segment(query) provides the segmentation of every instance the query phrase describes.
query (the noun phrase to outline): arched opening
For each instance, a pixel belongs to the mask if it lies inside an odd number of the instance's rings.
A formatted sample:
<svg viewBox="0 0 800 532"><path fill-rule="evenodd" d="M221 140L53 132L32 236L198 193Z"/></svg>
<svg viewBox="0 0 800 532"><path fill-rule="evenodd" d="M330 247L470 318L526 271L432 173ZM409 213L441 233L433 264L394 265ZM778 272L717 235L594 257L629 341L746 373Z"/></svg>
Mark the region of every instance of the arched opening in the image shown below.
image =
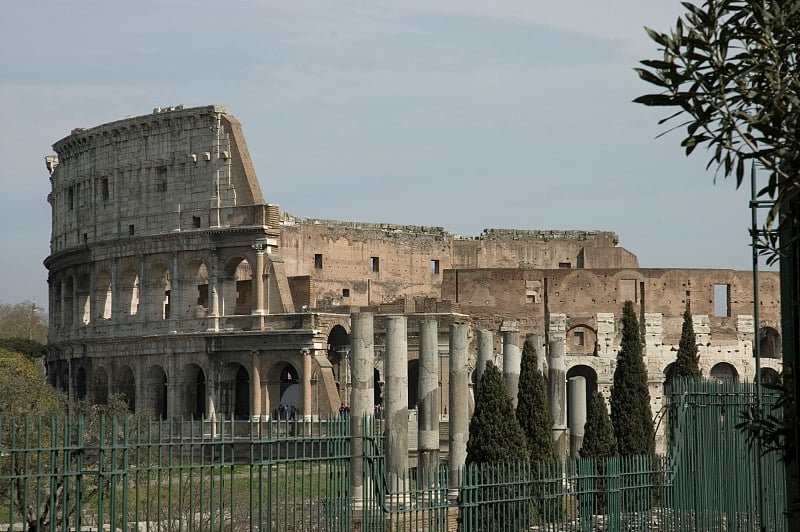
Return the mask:
<svg viewBox="0 0 800 532"><path fill-rule="evenodd" d="M75 381L74 396L76 400L82 400L86 398L87 392L87 377L85 368L81 365L77 370L75 376Z"/></svg>
<svg viewBox="0 0 800 532"><path fill-rule="evenodd" d="M334 377L339 394L340 402L343 406L349 406L349 396L351 383L350 378L350 362L349 358L350 348L350 343L349 336L344 328L339 325L335 325L331 330L328 336L328 345L327 358L331 363Z"/></svg>
<svg viewBox="0 0 800 532"><path fill-rule="evenodd" d="M78 277L77 288L77 308L80 325L85 325L90 323L91 315L90 278L88 274L83 274Z"/></svg>
<svg viewBox="0 0 800 532"><path fill-rule="evenodd" d="M252 313L253 288L252 277L252 269L250 264L244 257L237 257L230 260L225 267L221 285L221 290L223 298L223 303L224 315L248 315Z"/></svg>
<svg viewBox="0 0 800 532"><path fill-rule="evenodd" d="M233 362L226 365L222 373L220 385L220 402L221 412L225 415L238 420L245 420L250 419L251 412L250 397L250 374L242 364Z"/></svg>
<svg viewBox="0 0 800 532"><path fill-rule="evenodd" d="M99 272L96 280L94 292L94 305L97 310L96 318L99 320L109 320L112 316L112 277L108 270L104 269Z"/></svg>
<svg viewBox="0 0 800 532"><path fill-rule="evenodd" d="M155 320L162 320L169 319L170 315L171 275L168 268L163 264L159 263L152 267L150 274L150 279L146 299L150 308L150 319Z"/></svg>
<svg viewBox="0 0 800 532"><path fill-rule="evenodd" d="M166 419L168 414L167 405L167 377L163 368L159 365L155 365L150 367L145 375L144 389L146 405L152 410L153 415L162 419Z"/></svg>
<svg viewBox="0 0 800 532"><path fill-rule="evenodd" d="M199 365L195 364L189 364L184 368L183 375L183 383L184 409L186 413L196 419L201 419L205 417L206 413L206 380L205 373Z"/></svg>
<svg viewBox="0 0 800 532"><path fill-rule="evenodd" d="M759 331L759 355L763 358L779 359L782 355L782 350L780 334L774 328L768 327L762 327Z"/></svg>
<svg viewBox="0 0 800 532"><path fill-rule="evenodd" d="M240 366L237 372L235 380L235 390L234 419L242 420L246 420L250 418L250 379L249 374L244 366Z"/></svg>
<svg viewBox="0 0 800 532"><path fill-rule="evenodd" d="M63 299L64 303L63 312L64 320L62 325L66 328L71 328L74 323L74 319L73 315L74 309L74 282L72 276L66 278L64 285Z"/></svg>
<svg viewBox="0 0 800 532"><path fill-rule="evenodd" d="M176 315L172 307L169 314L174 317L182 318L203 318L207 315L210 302L209 283L209 275L207 267L203 261L199 260L190 261L182 278L186 281L173 288L171 285L170 299L176 302L172 306L176 304L181 306ZM176 298L172 297L175 289L180 290L180 296Z"/></svg>
<svg viewBox="0 0 800 532"><path fill-rule="evenodd" d="M761 368L760 374L761 376L761 384L776 384L780 383L780 374L775 369L771 368Z"/></svg>
<svg viewBox="0 0 800 532"><path fill-rule="evenodd" d="M300 393L299 376L295 367L291 364L285 364L280 372L280 395L278 413L280 419L295 419L299 413Z"/></svg>
<svg viewBox="0 0 800 532"><path fill-rule="evenodd" d="M123 271L120 281L119 290L122 312L128 316L134 316L138 314L140 292L139 289L139 276L137 272L134 268L130 267Z"/></svg>
<svg viewBox="0 0 800 532"><path fill-rule="evenodd" d="M418 406L418 390L419 368L419 359L413 359L408 361L408 409L416 409Z"/></svg>
<svg viewBox="0 0 800 532"><path fill-rule="evenodd" d="M105 368L100 366L94 368L93 375L93 383L92 388L94 392L94 403L104 405L108 403L108 397L109 393L108 386L108 374Z"/></svg>
<svg viewBox="0 0 800 532"><path fill-rule="evenodd" d="M597 336L595 331L591 327L584 325L576 325L568 330L566 335L567 341L567 355L597 355Z"/></svg>
<svg viewBox="0 0 800 532"><path fill-rule="evenodd" d="M663 372L664 376L663 393L663 397L668 397L671 391L675 376L675 364L670 362L665 368Z"/></svg>
<svg viewBox="0 0 800 532"><path fill-rule="evenodd" d="M136 412L135 378L132 369L128 366L124 366L119 369L115 383L115 391L122 396L127 403L131 412Z"/></svg>
<svg viewBox="0 0 800 532"><path fill-rule="evenodd" d="M711 368L710 375L711 378L721 382L726 381L730 381L734 382L738 381L738 373L734 366L728 363L722 362L715 365Z"/></svg>

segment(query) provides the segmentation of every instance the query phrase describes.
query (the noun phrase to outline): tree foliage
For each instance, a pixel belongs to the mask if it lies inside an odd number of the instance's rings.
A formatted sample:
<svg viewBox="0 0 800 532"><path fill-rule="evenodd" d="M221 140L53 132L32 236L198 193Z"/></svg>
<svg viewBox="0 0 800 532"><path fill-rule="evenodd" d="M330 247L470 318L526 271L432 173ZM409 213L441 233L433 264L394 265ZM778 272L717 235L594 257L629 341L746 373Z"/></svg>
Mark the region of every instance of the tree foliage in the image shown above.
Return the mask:
<svg viewBox="0 0 800 532"><path fill-rule="evenodd" d="M780 225L797 226L800 203L800 138L798 134L800 95L800 46L800 4L795 0L707 0L700 5L683 2L686 12L676 21L675 28L664 34L646 27L647 34L659 47L662 57L641 61L643 68L635 69L643 80L658 88L659 92L642 96L633 101L647 105L667 107L671 114L658 123L674 123L673 129L685 128L685 135L681 143L687 155L703 145L711 155L707 164L725 177L735 177L737 187L742 184L749 163L765 170L770 179L757 193L762 198L776 201L766 221L768 230L780 218ZM762 251L777 250L777 234L768 231L761 243ZM770 260L777 260L777 254L771 253Z"/></svg>
<svg viewBox="0 0 800 532"><path fill-rule="evenodd" d="M22 338L0 338L0 349L19 353L24 355L31 360L46 355L46 346L43 344L35 340Z"/></svg>
<svg viewBox="0 0 800 532"><path fill-rule="evenodd" d="M591 398L588 405L586 422L584 428L584 437L580 453L580 457L606 458L618 455L618 448L611 420L604 397L600 392L596 392Z"/></svg>
<svg viewBox="0 0 800 532"><path fill-rule="evenodd" d="M537 365L537 355L534 345L529 341L525 341L522 353L517 405L516 412L516 418L526 438L531 463L557 458L552 432L553 422L547 398L547 390L545 380Z"/></svg>
<svg viewBox="0 0 800 532"><path fill-rule="evenodd" d="M632 302L626 301L623 307L621 348L618 354L611 393L611 418L620 456L654 453L654 432L647 378L647 374L642 355L642 349L638 321L635 315Z"/></svg>
<svg viewBox="0 0 800 532"><path fill-rule="evenodd" d="M528 452L524 434L517 420L500 371L490 360L486 365L476 399L475 410L469 425L469 438L467 444L467 452L466 463L485 464L509 462L528 462Z"/></svg>
<svg viewBox="0 0 800 532"><path fill-rule="evenodd" d="M695 335L690 310L686 309L683 316L682 332L680 338L678 350L673 368L673 378L698 378L702 375L699 366L699 358Z"/></svg>
<svg viewBox="0 0 800 532"><path fill-rule="evenodd" d="M0 303L0 338L13 338L33 340L45 345L47 341L47 325L46 316L43 309L35 303L30 301L24 301L16 304Z"/></svg>

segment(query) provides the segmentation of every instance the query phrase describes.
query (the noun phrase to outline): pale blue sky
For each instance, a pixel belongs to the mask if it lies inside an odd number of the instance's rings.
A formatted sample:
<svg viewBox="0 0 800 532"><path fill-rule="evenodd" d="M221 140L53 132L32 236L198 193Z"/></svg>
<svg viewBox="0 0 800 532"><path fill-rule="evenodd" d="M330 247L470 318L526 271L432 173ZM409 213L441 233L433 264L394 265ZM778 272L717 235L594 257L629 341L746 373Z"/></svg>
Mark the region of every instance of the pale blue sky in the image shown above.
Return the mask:
<svg viewBox="0 0 800 532"><path fill-rule="evenodd" d="M53 143L77 127L90 127L130 115L148 114L156 106L224 104L242 123L266 200L300 216L438 226L462 235L478 235L483 228L597 229L617 231L621 245L637 254L642 267L689 267L750 268L748 191L736 191L732 182L713 183L713 174L705 171L705 154L687 161L674 134L657 140L659 112L629 102L650 89L632 72L638 60L658 55L642 26L667 30L681 11L678 1L666 0L477 2L468 0L388 1L146 0L122 2L78 0L4 0L0 28L0 99L4 107L0 144L0 228L0 302L34 299L46 307L46 272L41 263L48 253L50 230L49 183L44 161Z"/></svg>

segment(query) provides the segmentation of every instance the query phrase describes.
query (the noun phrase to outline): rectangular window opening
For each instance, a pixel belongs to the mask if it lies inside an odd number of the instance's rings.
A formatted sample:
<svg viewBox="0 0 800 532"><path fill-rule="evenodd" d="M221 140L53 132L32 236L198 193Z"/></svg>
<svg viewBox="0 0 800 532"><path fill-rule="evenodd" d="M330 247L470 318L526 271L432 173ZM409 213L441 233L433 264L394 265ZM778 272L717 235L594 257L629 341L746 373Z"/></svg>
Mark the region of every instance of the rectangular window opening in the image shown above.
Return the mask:
<svg viewBox="0 0 800 532"><path fill-rule="evenodd" d="M559 262L558 267L561 269L571 269L571 263L569 262Z"/></svg>
<svg viewBox="0 0 800 532"><path fill-rule="evenodd" d="M349 288L346 288L342 289L342 297L350 297L350 292Z"/></svg>
<svg viewBox="0 0 800 532"><path fill-rule="evenodd" d="M314 268L317 269L322 269L323 267L323 255L321 254L315 254L314 257Z"/></svg>
<svg viewBox="0 0 800 532"><path fill-rule="evenodd" d="M193 216L192 220L193 222L193 227L196 228L200 228L201 226L201 218L198 216Z"/></svg>
<svg viewBox="0 0 800 532"><path fill-rule="evenodd" d="M74 210L74 202L75 196L74 189L73 185L68 188L68 209L70 210Z"/></svg>
<svg viewBox="0 0 800 532"><path fill-rule="evenodd" d="M730 284L714 284L714 300L713 298L714 314L717 317L731 317L730 300Z"/></svg>
<svg viewBox="0 0 800 532"><path fill-rule="evenodd" d="M380 265L379 262L379 257L370 257L370 272L379 272Z"/></svg>
<svg viewBox="0 0 800 532"><path fill-rule="evenodd" d="M135 226L131 224L131 225L128 226L129 234L131 236L133 236L135 233Z"/></svg>
<svg viewBox="0 0 800 532"><path fill-rule="evenodd" d="M108 178L103 178L101 181L101 196L103 200L108 200L110 196L110 194L109 183Z"/></svg>
<svg viewBox="0 0 800 532"><path fill-rule="evenodd" d="M574 332L575 344L578 346L584 346L585 344L584 332L582 331L576 331Z"/></svg>
<svg viewBox="0 0 800 532"><path fill-rule="evenodd" d="M439 274L440 272L440 263L438 259L431 259L430 266L431 274Z"/></svg>

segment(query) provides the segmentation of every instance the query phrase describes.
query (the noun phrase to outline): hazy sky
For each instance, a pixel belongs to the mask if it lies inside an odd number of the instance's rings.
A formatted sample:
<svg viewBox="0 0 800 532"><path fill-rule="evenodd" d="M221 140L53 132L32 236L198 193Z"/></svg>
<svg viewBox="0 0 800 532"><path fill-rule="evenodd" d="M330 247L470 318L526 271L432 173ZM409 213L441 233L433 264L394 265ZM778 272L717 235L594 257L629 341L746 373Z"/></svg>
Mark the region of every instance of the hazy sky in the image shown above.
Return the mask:
<svg viewBox="0 0 800 532"><path fill-rule="evenodd" d="M676 134L655 140L663 113L630 102L650 89L632 70L639 60L659 55L642 26L667 30L682 10L677 0L482 1L456 0L381 1L151 0L116 2L105 0L4 0L0 28L0 99L4 107L0 143L0 228L0 302L34 299L46 307L47 287L43 259L48 255L50 230L49 182L43 159L53 144L77 127L90 127L165 106L223 104L241 121L266 200L298 216L438 226L462 235L478 235L483 228L596 229L617 231L621 245L638 255L641 267L750 268L748 191L736 191L733 182L714 182L703 152L686 160Z"/></svg>

